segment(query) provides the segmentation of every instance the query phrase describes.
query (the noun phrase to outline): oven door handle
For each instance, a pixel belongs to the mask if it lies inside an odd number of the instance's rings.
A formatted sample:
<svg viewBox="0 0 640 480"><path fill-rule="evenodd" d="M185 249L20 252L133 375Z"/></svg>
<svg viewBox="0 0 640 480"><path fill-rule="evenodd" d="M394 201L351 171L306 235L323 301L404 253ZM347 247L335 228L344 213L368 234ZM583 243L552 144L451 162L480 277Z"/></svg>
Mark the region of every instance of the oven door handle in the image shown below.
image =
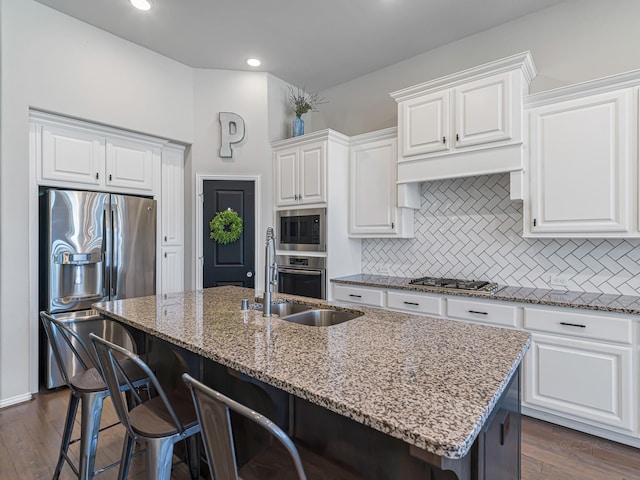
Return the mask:
<svg viewBox="0 0 640 480"><path fill-rule="evenodd" d="M285 269L281 268L277 270L280 273L301 274L315 276L321 276L324 272L317 270L293 269Z"/></svg>

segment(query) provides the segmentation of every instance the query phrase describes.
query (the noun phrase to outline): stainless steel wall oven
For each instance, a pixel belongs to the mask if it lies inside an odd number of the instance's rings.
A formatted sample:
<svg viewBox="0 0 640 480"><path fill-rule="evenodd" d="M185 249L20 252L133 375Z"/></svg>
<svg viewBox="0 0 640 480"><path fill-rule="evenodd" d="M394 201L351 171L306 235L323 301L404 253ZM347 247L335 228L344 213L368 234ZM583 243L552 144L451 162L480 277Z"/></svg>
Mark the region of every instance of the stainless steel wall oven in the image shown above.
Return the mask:
<svg viewBox="0 0 640 480"><path fill-rule="evenodd" d="M326 259L323 257L299 256L287 256L277 256L278 272L278 292L289 294L322 299L326 299Z"/></svg>
<svg viewBox="0 0 640 480"><path fill-rule="evenodd" d="M308 209L286 210L277 211L277 232L278 250L326 252L326 208L320 208L318 209Z"/></svg>

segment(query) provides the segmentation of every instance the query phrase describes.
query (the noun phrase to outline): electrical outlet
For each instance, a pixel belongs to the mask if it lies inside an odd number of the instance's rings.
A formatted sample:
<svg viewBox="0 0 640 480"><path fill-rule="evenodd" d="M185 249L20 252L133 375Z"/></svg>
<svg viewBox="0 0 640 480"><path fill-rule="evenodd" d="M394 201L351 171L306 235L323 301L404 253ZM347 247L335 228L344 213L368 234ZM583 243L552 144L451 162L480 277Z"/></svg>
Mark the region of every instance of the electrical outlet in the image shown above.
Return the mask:
<svg viewBox="0 0 640 480"><path fill-rule="evenodd" d="M383 265L378 267L378 271L380 275L387 276L389 275L389 269L387 265Z"/></svg>
<svg viewBox="0 0 640 480"><path fill-rule="evenodd" d="M560 286L567 287L568 285L568 278L566 275L554 274L550 274L549 284L553 286Z"/></svg>

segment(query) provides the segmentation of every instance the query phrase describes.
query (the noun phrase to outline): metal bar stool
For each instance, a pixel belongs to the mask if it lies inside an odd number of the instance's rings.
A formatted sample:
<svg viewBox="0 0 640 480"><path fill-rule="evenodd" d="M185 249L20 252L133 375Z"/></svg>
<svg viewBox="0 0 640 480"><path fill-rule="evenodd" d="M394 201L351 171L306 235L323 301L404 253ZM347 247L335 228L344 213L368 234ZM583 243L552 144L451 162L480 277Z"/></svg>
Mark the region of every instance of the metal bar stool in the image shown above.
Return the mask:
<svg viewBox="0 0 640 480"><path fill-rule="evenodd" d="M120 395L113 395L112 400L119 418L128 432L123 449L120 464L119 479L126 479L134 446L136 441L146 445L146 464L147 478L151 480L170 480L174 444L182 440L186 440L187 454L192 479L199 479L199 463L198 438L196 434L200 432L200 427L188 390L180 382L177 389L166 392L149 366L135 354L92 333L90 337L96 350L99 364L110 392L117 392L120 384L132 385L127 371L117 359L122 355L143 370L150 380L157 396L143 403L139 396L135 396L136 406L129 411Z"/></svg>
<svg viewBox="0 0 640 480"><path fill-rule="evenodd" d="M183 374L182 378L191 391L192 397L201 426L201 432L209 466L216 480L325 480L329 478L333 480L356 480L361 478L342 467L301 446L296 446L283 430L266 417L206 386L187 374ZM267 430L278 440L253 458L238 471L231 422L230 409L253 421Z"/></svg>
<svg viewBox="0 0 640 480"><path fill-rule="evenodd" d="M118 424L112 424L100 430L100 423L104 399L111 395L97 368L97 359L92 351L88 347L88 338L80 334L68 323L55 318L46 312L41 312L40 316L63 378L70 390L69 402L58 460L52 479L57 480L66 461L80 480L88 480L100 473L118 464L117 462L101 469L95 470L95 458L99 432ZM134 348L135 344L131 335L123 326L109 319L101 318L95 321L95 329L108 333L109 337ZM123 362L122 367L129 371L133 380L131 384L119 386L119 391L126 391L130 388L140 388L149 382L142 371L129 362ZM63 344L67 346L73 354L75 362L83 369L80 373L73 375L70 364L64 361L62 353ZM80 440L80 460L77 468L68 455L68 446ZM79 403L81 407L81 430L79 439L71 439L75 419Z"/></svg>

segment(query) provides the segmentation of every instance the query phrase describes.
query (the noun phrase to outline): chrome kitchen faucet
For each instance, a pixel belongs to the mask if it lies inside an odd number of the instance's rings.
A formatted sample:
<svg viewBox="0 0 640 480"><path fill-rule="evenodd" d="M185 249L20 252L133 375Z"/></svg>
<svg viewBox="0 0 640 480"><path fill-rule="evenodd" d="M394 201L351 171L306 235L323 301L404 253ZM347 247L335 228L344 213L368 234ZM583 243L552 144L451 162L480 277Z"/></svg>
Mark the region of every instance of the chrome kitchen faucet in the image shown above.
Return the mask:
<svg viewBox="0 0 640 480"><path fill-rule="evenodd" d="M265 288L263 298L263 316L267 317L271 317L271 296L273 286L276 286L278 281L277 274L276 249L274 228L268 227L266 232L265 253ZM270 243L272 248L270 250Z"/></svg>

